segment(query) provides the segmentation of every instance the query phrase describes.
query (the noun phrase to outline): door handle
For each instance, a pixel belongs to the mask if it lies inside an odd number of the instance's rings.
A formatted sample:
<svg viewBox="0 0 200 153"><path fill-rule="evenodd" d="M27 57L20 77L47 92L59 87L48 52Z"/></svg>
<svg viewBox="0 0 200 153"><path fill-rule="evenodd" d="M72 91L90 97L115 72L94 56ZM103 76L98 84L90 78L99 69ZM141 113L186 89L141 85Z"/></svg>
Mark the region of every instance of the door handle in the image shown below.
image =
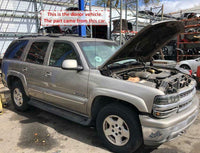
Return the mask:
<svg viewBox="0 0 200 153"><path fill-rule="evenodd" d="M52 75L52 72L46 72L45 77L48 77Z"/></svg>
<svg viewBox="0 0 200 153"><path fill-rule="evenodd" d="M24 72L26 72L27 71L27 67L25 67L21 70Z"/></svg>

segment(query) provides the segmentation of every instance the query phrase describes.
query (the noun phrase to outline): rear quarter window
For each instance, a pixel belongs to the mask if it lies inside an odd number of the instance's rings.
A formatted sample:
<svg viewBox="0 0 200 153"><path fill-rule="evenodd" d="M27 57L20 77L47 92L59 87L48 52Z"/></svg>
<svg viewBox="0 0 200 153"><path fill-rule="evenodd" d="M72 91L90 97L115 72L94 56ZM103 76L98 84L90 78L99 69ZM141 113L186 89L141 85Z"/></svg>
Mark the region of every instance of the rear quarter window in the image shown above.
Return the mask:
<svg viewBox="0 0 200 153"><path fill-rule="evenodd" d="M5 59L18 59L18 60L20 59L23 52L24 52L25 48L28 43L28 40L17 40L13 42L9 45L9 46L5 53L4 58Z"/></svg>

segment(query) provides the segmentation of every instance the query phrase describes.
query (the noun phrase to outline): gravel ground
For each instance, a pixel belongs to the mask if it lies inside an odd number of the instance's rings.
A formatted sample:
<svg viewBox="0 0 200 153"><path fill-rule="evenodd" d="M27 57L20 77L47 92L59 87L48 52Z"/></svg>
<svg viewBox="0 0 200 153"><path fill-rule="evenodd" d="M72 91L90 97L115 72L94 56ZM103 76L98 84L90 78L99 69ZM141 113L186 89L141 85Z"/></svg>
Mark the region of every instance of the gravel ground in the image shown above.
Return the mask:
<svg viewBox="0 0 200 153"><path fill-rule="evenodd" d="M103 153L110 152L105 148L104 148L98 137L94 128L86 127L79 125L47 112L41 110L36 108L30 110L30 111L22 113L16 112L10 103L9 107L5 108L3 113L0 117L0 153L33 153L37 152L58 153L98 153ZM146 150L142 152L161 153L200 153L200 114L198 118L190 128L181 136L175 139L160 146L156 149L152 150ZM198 91L198 95L200 98L200 91Z"/></svg>

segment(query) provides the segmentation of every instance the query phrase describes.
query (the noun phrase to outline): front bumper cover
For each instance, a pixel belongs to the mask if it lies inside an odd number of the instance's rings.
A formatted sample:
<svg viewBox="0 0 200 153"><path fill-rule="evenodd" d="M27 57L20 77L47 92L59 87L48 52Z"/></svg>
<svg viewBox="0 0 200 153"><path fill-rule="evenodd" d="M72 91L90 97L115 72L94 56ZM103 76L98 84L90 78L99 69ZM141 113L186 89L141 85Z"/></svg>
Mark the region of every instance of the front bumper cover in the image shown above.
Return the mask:
<svg viewBox="0 0 200 153"><path fill-rule="evenodd" d="M140 115L140 119L142 127L143 136L144 144L147 145L153 146L158 145L171 140L176 137L182 134L196 119L198 115L199 109L199 100L197 96L196 95L192 101L192 104L188 109L169 118L163 119L155 119L148 116L142 115Z"/></svg>

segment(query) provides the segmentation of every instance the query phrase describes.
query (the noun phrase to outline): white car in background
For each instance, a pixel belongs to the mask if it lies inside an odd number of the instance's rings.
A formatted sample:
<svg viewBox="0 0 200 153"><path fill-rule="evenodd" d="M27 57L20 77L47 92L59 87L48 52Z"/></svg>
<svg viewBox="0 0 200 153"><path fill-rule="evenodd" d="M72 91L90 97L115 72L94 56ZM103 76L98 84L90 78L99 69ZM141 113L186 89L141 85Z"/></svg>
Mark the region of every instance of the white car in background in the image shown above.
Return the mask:
<svg viewBox="0 0 200 153"><path fill-rule="evenodd" d="M180 61L182 62L177 62L173 60L153 60L152 62L153 66L164 67L171 68L175 68L180 69L180 68L184 69L188 71L188 70L192 70L192 74L195 75L196 75L198 65L199 67L200 65L200 58L195 58L197 59L186 60ZM148 66L150 64L149 62Z"/></svg>
<svg viewBox="0 0 200 153"><path fill-rule="evenodd" d="M184 60L178 63L177 62L177 67L184 68L182 69L192 70L192 74L196 74L197 70L197 67L200 66L200 56L199 58L188 60Z"/></svg>

